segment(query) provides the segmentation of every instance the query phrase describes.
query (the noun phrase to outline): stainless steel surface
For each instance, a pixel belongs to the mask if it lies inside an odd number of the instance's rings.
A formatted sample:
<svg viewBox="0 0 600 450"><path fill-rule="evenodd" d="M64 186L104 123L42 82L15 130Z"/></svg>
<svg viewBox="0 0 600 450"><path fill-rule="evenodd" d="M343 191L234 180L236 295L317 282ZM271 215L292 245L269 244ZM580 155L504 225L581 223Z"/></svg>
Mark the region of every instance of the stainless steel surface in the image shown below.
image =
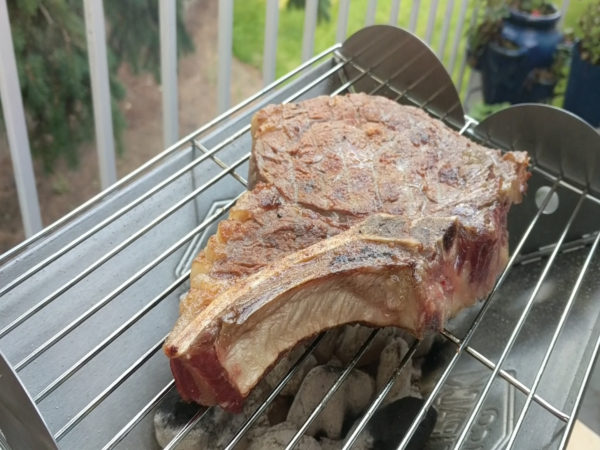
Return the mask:
<svg viewBox="0 0 600 450"><path fill-rule="evenodd" d="M357 73L369 71L369 76L358 81L355 85L355 89L368 92L373 88L373 83L384 84L398 94L403 93L401 101L419 105L434 115L441 118L457 128L464 126L464 112L456 89L450 77L431 49L422 41L406 31L386 25L378 25L361 30L349 38L339 51L345 58L352 59L352 63L346 66L345 70L350 78ZM377 64L382 52L387 50L392 44L395 48L395 52L386 58L385 62ZM378 42L377 51L364 52L365 48L374 42Z"/></svg>
<svg viewBox="0 0 600 450"><path fill-rule="evenodd" d="M272 85L237 108L176 144L157 160L79 212L6 257L0 271L0 346L24 387L18 395L30 395L61 448L156 448L151 413L174 386L166 358L159 352L162 341L177 317L179 296L187 290L189 261L244 188L250 142L248 121L254 112L267 103L293 101L318 95L360 91L388 96L402 102L416 103L470 137L503 143L513 142L492 126L464 119L456 90L430 50L410 34L387 27L372 27L353 36L340 48L333 48L308 62L281 83ZM549 153L534 168L526 201L513 209L509 218L511 259L487 300L463 313L449 323L428 357L428 368L424 372L425 404L410 430L405 445L430 406L437 407L440 419L427 448L452 448L461 433L467 447L491 448L511 442L516 449L560 448L571 427L600 342L600 280L593 276L599 269L600 202L591 188L597 180L573 175L596 150L582 145L566 154L560 149ZM322 339L318 337L233 436L227 449L235 448ZM404 364L422 345L417 342L344 441L344 448L350 448L393 386ZM307 428L337 389L360 356L360 349L302 427ZM167 447L174 448L209 415L210 409L200 409ZM12 426L0 414L0 430ZM365 350L376 331L362 345Z"/></svg>
<svg viewBox="0 0 600 450"><path fill-rule="evenodd" d="M600 195L600 134L583 120L569 112L541 104L522 104L497 112L478 125L474 130L475 135L504 148L526 148L537 165L570 183L589 190L591 194L597 197Z"/></svg>
<svg viewBox="0 0 600 450"><path fill-rule="evenodd" d="M0 446L4 440L14 448L49 449L57 448L53 437L36 408L35 404L29 396L23 386L16 373L6 360L4 356L0 351L0 414L3 425L0 437Z"/></svg>

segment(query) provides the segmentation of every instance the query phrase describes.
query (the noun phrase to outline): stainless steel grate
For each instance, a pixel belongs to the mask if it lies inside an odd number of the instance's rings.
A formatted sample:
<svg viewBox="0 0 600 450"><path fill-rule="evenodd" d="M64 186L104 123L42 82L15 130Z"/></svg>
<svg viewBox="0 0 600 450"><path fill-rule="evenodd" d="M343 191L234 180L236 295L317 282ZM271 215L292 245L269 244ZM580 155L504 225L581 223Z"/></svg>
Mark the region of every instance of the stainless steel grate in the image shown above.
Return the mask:
<svg viewBox="0 0 600 450"><path fill-rule="evenodd" d="M210 231L245 189L249 145L249 116L268 102L288 102L323 94L335 95L355 90L384 95L399 101L418 105L468 136L508 149L520 141L500 142L492 123L479 124L465 117L453 83L430 51L411 34L388 27L373 27L326 51L184 139L59 222L0 258L0 347L34 401L58 445L65 448L155 448L150 414L175 386L160 346L177 315L178 296L187 290L189 260L203 240L199 236ZM511 448L564 448L600 345L600 285L592 275L600 265L596 251L600 240L600 200L597 192L575 174L549 163L548 154L532 152L534 163L529 196L522 206L515 207L510 219L512 257L487 300L461 315L440 334L449 344L442 353L448 356L437 372L429 396L399 448L405 448L430 406L443 407L440 402L452 379L474 371L485 376L472 404L453 432L449 447L461 447L472 439L482 411L495 401L489 394L501 383L523 396L512 399L514 416L500 441ZM303 360L320 344L319 336L233 437L227 448L233 450L297 370ZM418 340L345 440L343 448L350 448L393 386L403 367L421 344ZM292 449L353 368L379 331L374 330L287 447ZM206 415L208 410L200 409L166 448L173 449ZM561 200L554 215L544 213L556 196ZM522 430L540 430L533 438ZM447 444L448 436L439 435L440 442ZM560 158L577 158L561 152Z"/></svg>

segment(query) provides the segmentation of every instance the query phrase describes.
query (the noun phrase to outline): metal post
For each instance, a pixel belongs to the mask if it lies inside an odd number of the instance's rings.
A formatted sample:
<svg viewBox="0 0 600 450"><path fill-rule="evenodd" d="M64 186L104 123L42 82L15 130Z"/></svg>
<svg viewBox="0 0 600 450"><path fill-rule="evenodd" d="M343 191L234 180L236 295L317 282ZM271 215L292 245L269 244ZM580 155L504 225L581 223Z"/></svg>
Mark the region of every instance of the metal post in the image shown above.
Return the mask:
<svg viewBox="0 0 600 450"><path fill-rule="evenodd" d="M218 93L218 112L222 113L229 109L231 102L230 92L231 88L232 47L233 25L233 0L219 0L218 21Z"/></svg>
<svg viewBox="0 0 600 450"><path fill-rule="evenodd" d="M337 27L336 38L336 42L342 43L346 38L348 22L349 10L350 4L350 0L340 0L339 7Z"/></svg>
<svg viewBox="0 0 600 450"><path fill-rule="evenodd" d="M400 0L393 0L392 2L390 15L389 24L395 26L396 26L398 22L398 18L400 7Z"/></svg>
<svg viewBox="0 0 600 450"><path fill-rule="evenodd" d="M8 139L22 220L26 237L30 236L42 228L42 224L28 137L15 57L10 25L6 0L0 0L0 95Z"/></svg>
<svg viewBox="0 0 600 450"><path fill-rule="evenodd" d="M116 171L112 117L108 67L106 51L106 41L104 16L102 0L83 0L87 38L88 56L89 60L97 149L99 160L100 176L102 188L106 188L116 181Z"/></svg>
<svg viewBox="0 0 600 450"><path fill-rule="evenodd" d="M377 0L369 0L367 8L366 18L365 21L365 25L368 26L372 25L375 23L377 4Z"/></svg>
<svg viewBox="0 0 600 450"><path fill-rule="evenodd" d="M561 8L561 16L559 20L558 26L560 27L564 26L563 25L564 20L569 8L570 4L570 0L563 0Z"/></svg>
<svg viewBox="0 0 600 450"><path fill-rule="evenodd" d="M305 7L305 15L303 35L302 56L302 62L306 61L312 57L314 53L314 46L316 25L318 13L318 0L307 0Z"/></svg>
<svg viewBox="0 0 600 450"><path fill-rule="evenodd" d="M440 60L443 61L447 41L449 33L451 18L452 20L452 14L454 6L454 0L448 0L445 12L444 25L443 23L442 35L440 40L437 54Z"/></svg>
<svg viewBox="0 0 600 450"><path fill-rule="evenodd" d="M425 40L428 45L430 45L433 37L433 33L435 26L435 22L437 14L438 4L439 6L439 0L432 0L430 7L426 31Z"/></svg>
<svg viewBox="0 0 600 450"><path fill-rule="evenodd" d="M457 89L459 96L461 95L467 63L467 57L466 52L462 60L459 72L459 76L457 85ZM474 27L476 23L479 11L479 4L476 4L473 11L470 22L470 28ZM472 77L472 72L471 75Z"/></svg>
<svg viewBox="0 0 600 450"><path fill-rule="evenodd" d="M458 23L455 30L454 40L449 64L447 69L452 77L458 53L459 46L461 41L468 3L468 0L462 0L459 15Z"/></svg>
<svg viewBox="0 0 600 450"><path fill-rule="evenodd" d="M178 114L177 68L177 41L176 18L176 1L172 0L159 0L160 51L163 125L163 135L164 147L167 148L178 140L179 133Z"/></svg>
<svg viewBox="0 0 600 450"><path fill-rule="evenodd" d="M412 5L409 26L409 31L413 33L415 33L416 28L420 9L420 6L421 0L414 0Z"/></svg>
<svg viewBox="0 0 600 450"><path fill-rule="evenodd" d="M264 41L263 64L263 84L267 85L275 80L276 70L277 32L278 34L279 4L279 0L267 0L266 11L265 37Z"/></svg>

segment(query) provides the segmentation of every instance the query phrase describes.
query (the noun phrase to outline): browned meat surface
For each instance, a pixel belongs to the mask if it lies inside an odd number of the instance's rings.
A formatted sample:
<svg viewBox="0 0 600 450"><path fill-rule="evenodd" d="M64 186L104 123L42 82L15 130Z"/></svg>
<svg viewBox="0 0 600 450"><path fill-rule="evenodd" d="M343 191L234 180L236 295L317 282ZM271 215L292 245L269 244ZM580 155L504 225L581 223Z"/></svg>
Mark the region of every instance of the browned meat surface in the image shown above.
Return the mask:
<svg viewBox="0 0 600 450"><path fill-rule="evenodd" d="M279 356L301 341L325 329L352 322L403 327L418 336L441 327L446 319L488 293L507 260L506 216L511 203L519 202L526 187L528 157L520 152L501 153L475 144L419 110L379 97L355 94L331 98L321 97L297 104L270 106L255 114L252 127L253 145L250 173L252 188L237 203L193 263L190 292L180 307L181 316L165 344L178 389L183 397L206 405L218 404L229 410L239 410L245 397Z"/></svg>

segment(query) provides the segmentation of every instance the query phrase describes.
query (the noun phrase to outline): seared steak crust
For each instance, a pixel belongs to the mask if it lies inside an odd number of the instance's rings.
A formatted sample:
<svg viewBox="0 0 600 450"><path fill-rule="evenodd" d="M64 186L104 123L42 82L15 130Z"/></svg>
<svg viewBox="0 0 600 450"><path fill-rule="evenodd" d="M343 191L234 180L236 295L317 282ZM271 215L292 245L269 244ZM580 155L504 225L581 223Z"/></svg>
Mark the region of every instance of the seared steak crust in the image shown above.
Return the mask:
<svg viewBox="0 0 600 450"><path fill-rule="evenodd" d="M280 355L299 341L328 328L351 322L405 327L419 337L427 331L440 329L446 319L488 293L507 260L506 216L511 203L519 202L526 187L528 157L520 152L501 153L473 143L416 108L402 106L382 97L355 94L341 97L321 97L294 104L269 106L255 114L252 125L253 147L250 170L251 190L240 199L193 263L190 292L179 308L181 315L165 346L181 396L207 405L216 404L237 411L250 390Z"/></svg>

